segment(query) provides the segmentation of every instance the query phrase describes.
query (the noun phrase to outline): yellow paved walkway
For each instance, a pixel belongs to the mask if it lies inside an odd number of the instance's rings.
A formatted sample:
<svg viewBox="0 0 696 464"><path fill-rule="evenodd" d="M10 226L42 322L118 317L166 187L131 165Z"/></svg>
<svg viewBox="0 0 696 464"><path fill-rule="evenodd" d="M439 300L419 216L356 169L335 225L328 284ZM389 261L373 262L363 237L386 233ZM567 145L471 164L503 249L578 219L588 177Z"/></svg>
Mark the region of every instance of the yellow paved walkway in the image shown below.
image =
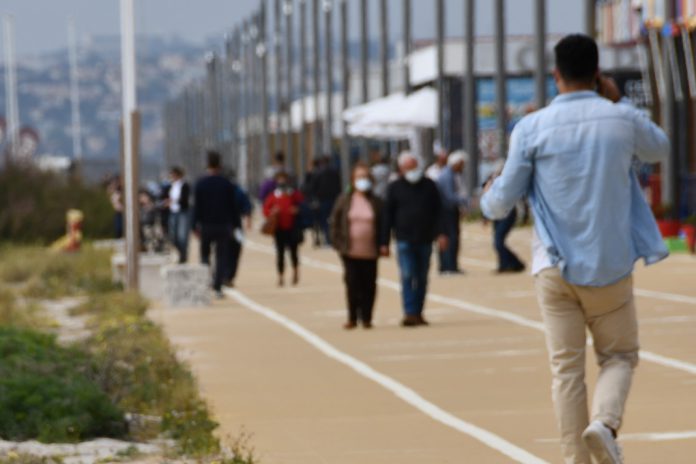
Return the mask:
<svg viewBox="0 0 696 464"><path fill-rule="evenodd" d="M256 235L244 251L237 291L208 309L153 310L153 318L162 323L198 376L204 395L210 402L224 434L236 435L243 428L253 434L253 443L263 464L333 464L561 462L550 397L550 378L531 276L495 276L489 230L480 225L466 226L462 239L462 263L469 273L465 277L442 278L432 273L431 297L426 312L431 328L400 329L400 299L395 287L399 275L393 258L381 262L375 330L346 332L340 328L345 318L344 294L338 259L332 251L304 248L301 286L277 289L270 239ZM696 259L681 254L649 269L639 265L636 281L644 355L637 374L622 435L628 464L694 463L696 454ZM530 230L518 229L511 236L512 247L528 260ZM594 356L589 355L589 383L595 378Z"/></svg>

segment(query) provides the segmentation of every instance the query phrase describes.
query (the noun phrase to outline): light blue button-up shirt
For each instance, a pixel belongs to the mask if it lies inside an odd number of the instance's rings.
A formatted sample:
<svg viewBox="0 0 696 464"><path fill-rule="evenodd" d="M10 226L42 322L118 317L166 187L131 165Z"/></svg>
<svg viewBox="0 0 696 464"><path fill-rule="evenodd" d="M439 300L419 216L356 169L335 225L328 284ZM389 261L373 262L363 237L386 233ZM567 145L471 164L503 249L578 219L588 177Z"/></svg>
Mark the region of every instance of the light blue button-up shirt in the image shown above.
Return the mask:
<svg viewBox="0 0 696 464"><path fill-rule="evenodd" d="M643 258L648 265L666 258L668 254L652 213L642 194L633 166L634 158L653 163L663 160L669 154L669 141L664 132L643 113L625 100L615 104L590 90L559 95L548 107L527 116L518 123L512 133L508 158L502 173L481 200L482 212L490 219L503 219L521 197L528 195L535 217L535 230L553 265L558 266L569 283L584 286L607 286L629 275L638 259Z"/></svg>

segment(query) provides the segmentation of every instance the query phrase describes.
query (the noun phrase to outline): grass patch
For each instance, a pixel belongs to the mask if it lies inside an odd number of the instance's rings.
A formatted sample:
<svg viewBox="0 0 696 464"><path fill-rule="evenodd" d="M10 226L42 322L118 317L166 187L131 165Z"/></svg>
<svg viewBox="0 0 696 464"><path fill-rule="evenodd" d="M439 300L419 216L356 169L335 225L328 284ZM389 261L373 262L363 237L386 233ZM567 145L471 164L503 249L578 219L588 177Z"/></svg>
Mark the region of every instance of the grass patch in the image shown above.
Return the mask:
<svg viewBox="0 0 696 464"><path fill-rule="evenodd" d="M0 249L0 280L8 284L22 284L22 292L25 297L37 299L53 299L62 297L106 292L119 289L120 285L113 282L110 265L110 252L106 250L98 250L86 245L79 253L57 253L38 247L15 247L5 246Z"/></svg>
<svg viewBox="0 0 696 464"><path fill-rule="evenodd" d="M111 281L110 252L86 248L76 254L55 254L37 247L0 248L0 284L12 282L17 284L9 290L0 290L0 437L13 440L38 439L47 442L77 441L99 436L124 437L139 440L148 440L163 434L177 441L174 458L184 456L204 462L218 462L222 464L257 464L246 435L235 441L232 450L234 458L221 458L221 443L214 433L218 425L211 417L207 404L200 398L196 382L188 367L177 359L174 350L162 329L145 315L149 303L137 293L120 291ZM87 301L70 311L72 316L86 316L91 336L77 347L59 347L54 338L28 329L47 329L49 324L41 319L41 310L30 301L86 294ZM160 418L148 427L134 427L126 437L123 412ZM10 462L18 464L35 464L21 456ZM0 464L9 463L8 458L0 456ZM131 456L118 456L126 461Z"/></svg>
<svg viewBox="0 0 696 464"><path fill-rule="evenodd" d="M188 369L178 361L168 340L160 327L145 317L146 303L139 295L115 292L91 297L87 302L75 310L81 314L91 314L90 326L94 335L87 341L87 347L95 356L99 367L96 378L103 391L124 410L139 414L162 417L161 429L177 441L180 453L198 457L219 453L220 442L212 433L218 426L210 417L206 404L200 400L195 380ZM136 437L141 439L154 438L150 436Z"/></svg>
<svg viewBox="0 0 696 464"><path fill-rule="evenodd" d="M83 352L75 348L58 347L54 337L25 329L0 326L0 435L6 439L21 441L31 439L37 439L43 442L75 442L97 437L112 437L117 438L125 436L126 428L122 413L92 379L95 367L90 358Z"/></svg>

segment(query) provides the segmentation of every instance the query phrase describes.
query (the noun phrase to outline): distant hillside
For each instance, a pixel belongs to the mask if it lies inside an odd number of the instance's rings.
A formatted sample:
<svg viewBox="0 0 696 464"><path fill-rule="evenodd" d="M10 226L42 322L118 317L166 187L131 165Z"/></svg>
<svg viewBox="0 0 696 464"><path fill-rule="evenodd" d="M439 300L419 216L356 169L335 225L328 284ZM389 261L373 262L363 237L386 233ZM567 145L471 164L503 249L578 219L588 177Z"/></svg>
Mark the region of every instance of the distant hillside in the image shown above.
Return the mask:
<svg viewBox="0 0 696 464"><path fill-rule="evenodd" d="M99 159L117 159L119 151L119 122L121 106L120 79L120 43L118 37L96 37L79 45L81 112L83 127L83 149L85 157ZM204 48L178 40L138 37L138 96L143 122L142 144L143 156L153 161L161 159L162 142L161 107L165 101L178 93L182 87L203 71ZM22 125L37 128L41 138L39 153L70 156L72 151L68 56L67 49L34 58L19 58L18 75L20 114ZM0 89L0 114L4 113L4 84Z"/></svg>

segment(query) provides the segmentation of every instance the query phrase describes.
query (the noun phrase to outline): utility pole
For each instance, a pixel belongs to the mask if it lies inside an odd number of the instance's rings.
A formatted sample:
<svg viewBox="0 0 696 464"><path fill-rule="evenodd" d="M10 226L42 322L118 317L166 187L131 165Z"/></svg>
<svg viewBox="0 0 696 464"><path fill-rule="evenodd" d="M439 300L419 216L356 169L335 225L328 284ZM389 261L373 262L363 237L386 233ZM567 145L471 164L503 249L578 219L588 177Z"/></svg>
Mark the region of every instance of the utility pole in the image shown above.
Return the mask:
<svg viewBox="0 0 696 464"><path fill-rule="evenodd" d="M242 127L241 132L242 146L238 167L238 179L239 183L244 189L248 189L248 168L250 137L250 101L251 97L249 87L251 61L249 56L250 40L249 25L248 21L244 21L242 28L240 58L242 64L240 74L241 83L240 88L242 93L240 102Z"/></svg>
<svg viewBox="0 0 696 464"><path fill-rule="evenodd" d="M683 99L682 91L678 86L679 81L675 78L674 74L678 69L676 62L676 52L673 36L663 36L662 61L664 68L664 85L665 89L662 109L663 117L663 125L671 142L670 155L662 164L662 199L664 204L671 206L670 219L679 219L680 193L679 163L680 155L680 125L677 101ZM666 2L665 20L667 24L672 24L675 16L674 5L670 2Z"/></svg>
<svg viewBox="0 0 696 464"><path fill-rule="evenodd" d="M438 101L438 126L437 137L440 143L443 148L449 148L448 143L445 139L446 130L445 125L449 122L445 120L445 107L447 103L445 97L444 60L445 8L444 0L436 0L436 30L437 52L437 79Z"/></svg>
<svg viewBox="0 0 696 464"><path fill-rule="evenodd" d="M285 68L286 74L286 83L287 87L286 94L286 126L287 130L286 135L286 167L290 173L293 170L295 160L294 151L294 131L292 117L292 107L294 96L293 71L294 68L293 31L292 23L293 19L293 5L292 0L285 0L283 7L283 13L285 17L286 46L286 64Z"/></svg>
<svg viewBox="0 0 696 464"><path fill-rule="evenodd" d="M325 51L326 107L326 112L324 134L324 144L323 148L326 156L331 156L332 152L333 124L333 50L332 23L332 0L325 0L323 5L325 24Z"/></svg>
<svg viewBox="0 0 696 464"><path fill-rule="evenodd" d="M307 62L306 50L307 46L306 21L306 0L300 0L299 6L300 22L300 65L299 88L300 117L299 138L299 169L298 178L301 183L304 182L305 175L307 171L307 145L305 129L306 113L306 106L307 84L306 80Z"/></svg>
<svg viewBox="0 0 696 464"><path fill-rule="evenodd" d="M76 34L75 21L71 16L68 21L69 62L70 66L70 89L71 105L72 127L73 155L73 160L77 162L81 162L82 156L81 117L80 112L79 81L79 75Z"/></svg>
<svg viewBox="0 0 696 464"><path fill-rule="evenodd" d="M380 0L380 21L381 25L380 42L381 75L382 92L382 96L388 96L390 91L389 70L389 59L388 52L389 54L388 15L388 7L387 0Z"/></svg>
<svg viewBox="0 0 696 464"><path fill-rule="evenodd" d="M281 0L275 0L274 7L274 24L275 28L274 33L275 74L276 123L276 129L274 147L275 152L282 151L283 141L283 124L284 104L282 80L283 71L282 68L282 42L281 37L282 31L281 14L282 16Z"/></svg>
<svg viewBox="0 0 696 464"><path fill-rule="evenodd" d="M137 107L135 41L134 0L120 0L121 37L122 104L123 130L123 150L125 213L126 263L126 280L125 285L128 290L139 290L139 213L138 197L139 177L138 173L139 163L139 115Z"/></svg>
<svg viewBox="0 0 696 464"><path fill-rule="evenodd" d="M348 26L348 9L347 0L340 0L341 32L341 60L342 104L342 113L348 108L349 104L350 78L349 61ZM341 117L341 128L342 132L341 145L341 178L343 187L348 185L350 176L350 140L347 131L346 123Z"/></svg>
<svg viewBox="0 0 696 464"><path fill-rule="evenodd" d="M505 0L495 0L495 43L496 95L497 121L499 141L499 156L503 159L507 157L507 126L508 122L507 113L507 93L505 49Z"/></svg>
<svg viewBox="0 0 696 464"><path fill-rule="evenodd" d="M360 44L361 52L361 102L366 104L369 100L369 24L367 0L361 0L360 5L360 20L361 40ZM368 143L366 139L361 139L361 157L364 161L368 156Z"/></svg>
<svg viewBox="0 0 696 464"><path fill-rule="evenodd" d="M312 144L312 156L313 160L317 160L321 154L322 134L320 112L321 114L320 102L319 100L321 91L320 68L320 27L319 4L320 0L312 0L312 17L313 57L313 92L314 96L313 100L314 108L313 139Z"/></svg>
<svg viewBox="0 0 696 464"><path fill-rule="evenodd" d="M403 24L402 23L403 33L403 60L402 64L403 84L403 88L404 94L410 94L410 71L409 58L411 51L412 24L411 13L411 0L403 0L402 5L403 14L402 18Z"/></svg>
<svg viewBox="0 0 696 464"><path fill-rule="evenodd" d="M469 161L467 169L467 185L469 198L473 198L479 184L478 174L479 164L478 125L478 102L476 86L475 59L476 42L475 29L475 0L465 0L464 23L466 27L465 64L466 69L463 86L464 90L464 115L463 119L466 151L469 155Z"/></svg>
<svg viewBox="0 0 696 464"><path fill-rule="evenodd" d="M546 52L546 0L535 0L535 38L536 60L535 87L536 107L540 109L546 106L547 96L547 75Z"/></svg>
<svg viewBox="0 0 696 464"><path fill-rule="evenodd" d="M596 35L596 0L584 0L584 24L585 34L589 36L594 38Z"/></svg>
<svg viewBox="0 0 696 464"><path fill-rule="evenodd" d="M5 63L5 85L6 105L8 152L8 159L5 161L16 161L19 154L19 140L20 124L17 88L14 35L14 17L9 15L3 16L3 27Z"/></svg>
<svg viewBox="0 0 696 464"><path fill-rule="evenodd" d="M259 39L256 50L261 62L261 95L262 100L261 119L262 129L260 166L261 172L268 166L270 161L269 136L269 107L268 84L268 64L267 31L267 15L266 0L261 0L258 25L259 33Z"/></svg>

